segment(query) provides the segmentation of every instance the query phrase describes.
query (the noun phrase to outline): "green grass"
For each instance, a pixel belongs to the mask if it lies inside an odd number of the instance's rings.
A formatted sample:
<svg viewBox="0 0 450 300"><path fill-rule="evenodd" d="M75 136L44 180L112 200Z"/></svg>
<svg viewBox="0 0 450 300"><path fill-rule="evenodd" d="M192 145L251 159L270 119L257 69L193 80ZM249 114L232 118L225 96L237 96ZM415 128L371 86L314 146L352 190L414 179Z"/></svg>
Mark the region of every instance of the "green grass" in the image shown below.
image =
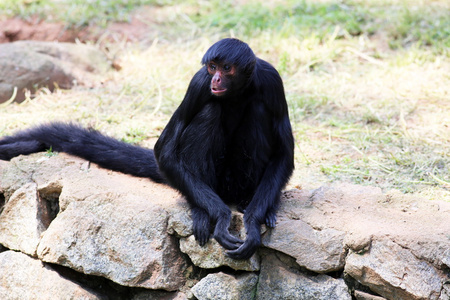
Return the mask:
<svg viewBox="0 0 450 300"><path fill-rule="evenodd" d="M152 44L109 44L110 50L121 54L123 70L111 73L104 84L93 89L79 87L70 91L58 90L52 94L43 88L34 99L21 104L11 104L0 108L0 135L8 134L17 129L49 120L73 120L100 130L125 141L151 147L174 110L183 98L190 79L200 66L199 62L205 50L215 41L222 37L235 36L248 42L258 56L272 63L283 77L296 143L296 171L290 186L317 187L328 182L349 182L418 193L433 199L450 199L450 35L450 3L444 0L430 1L407 0L341 1L240 1L238 5L225 1L33 1L7 1L0 2L0 10L6 15L18 15L25 19L35 16L49 16L50 20L63 21L69 26L94 25L106 26L113 21L127 21L141 5L154 4L150 14L140 16L149 22L156 34Z"/></svg>
<svg viewBox="0 0 450 300"><path fill-rule="evenodd" d="M57 154L57 152L54 152L52 148L51 146L49 149L48 148L45 154L45 156L50 157L56 156Z"/></svg>
<svg viewBox="0 0 450 300"><path fill-rule="evenodd" d="M199 2L196 13L192 18L201 26L217 28L223 31L232 31L239 35L251 36L268 31L275 31L279 35L284 37L295 36L304 38L314 35L323 43L338 28L336 39L365 35L370 36L382 32L390 38L389 44L391 48L395 49L411 45L434 46L434 50L448 55L450 44L450 20L448 6L443 8L439 5L423 5L419 7L412 5L406 1L402 4L393 4L388 1L347 1L343 2L331 1L283 1L279 4L275 1L266 5L258 1L248 1L243 5L237 7L231 2L215 0L208 2Z"/></svg>
<svg viewBox="0 0 450 300"><path fill-rule="evenodd" d="M131 128L126 132L126 136L122 138L122 141L132 144L138 144L146 139L150 138L149 137L148 133L149 131L143 128Z"/></svg>
<svg viewBox="0 0 450 300"><path fill-rule="evenodd" d="M2 0L0 3L0 11L9 16L19 16L25 19L33 17L37 17L41 19L53 21L61 21L66 23L70 27L78 27L93 24L101 26L106 26L108 22L115 21L129 21L131 11L140 6L145 5L154 5L165 2L154 0L63 0L59 1L47 0Z"/></svg>
<svg viewBox="0 0 450 300"><path fill-rule="evenodd" d="M297 34L308 35L312 32L316 32L322 37L328 30L332 30L338 24L351 35L358 35L365 31L370 31L369 25L371 17L367 10L359 6L355 6L339 3L317 3L302 1L286 1L282 4L272 5L266 6L260 2L250 1L246 5L239 6L235 9L233 3L224 1L212 1L204 4L208 7L200 7L200 12L197 17L198 22L202 24L229 30L239 27L242 34L252 35L255 32L260 32L268 30L274 30L286 35Z"/></svg>

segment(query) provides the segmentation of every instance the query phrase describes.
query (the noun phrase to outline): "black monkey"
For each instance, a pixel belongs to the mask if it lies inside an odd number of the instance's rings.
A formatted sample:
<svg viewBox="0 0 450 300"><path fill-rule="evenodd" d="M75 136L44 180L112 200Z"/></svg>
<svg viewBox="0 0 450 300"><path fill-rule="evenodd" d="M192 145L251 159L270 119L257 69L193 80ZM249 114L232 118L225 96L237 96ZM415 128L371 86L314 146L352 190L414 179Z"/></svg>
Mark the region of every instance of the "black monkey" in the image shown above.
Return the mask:
<svg viewBox="0 0 450 300"><path fill-rule="evenodd" d="M214 238L226 249L229 256L238 259L248 259L261 244L260 225L264 223L274 228L281 190L287 182L294 168L293 157L294 144L282 80L276 70L268 63L256 57L248 45L240 40L227 38L220 41L211 46L202 59L202 67L192 78L185 96L156 143L154 151L127 144L105 136L96 131L84 129L74 124L52 123L27 130L0 139L0 159L8 160L20 154L28 154L50 149L79 156L106 168L166 183L180 191L191 205L195 239L203 246L208 240L212 228ZM231 221L231 212L227 204L235 204L243 211L247 237L244 241L230 234L228 229Z"/></svg>

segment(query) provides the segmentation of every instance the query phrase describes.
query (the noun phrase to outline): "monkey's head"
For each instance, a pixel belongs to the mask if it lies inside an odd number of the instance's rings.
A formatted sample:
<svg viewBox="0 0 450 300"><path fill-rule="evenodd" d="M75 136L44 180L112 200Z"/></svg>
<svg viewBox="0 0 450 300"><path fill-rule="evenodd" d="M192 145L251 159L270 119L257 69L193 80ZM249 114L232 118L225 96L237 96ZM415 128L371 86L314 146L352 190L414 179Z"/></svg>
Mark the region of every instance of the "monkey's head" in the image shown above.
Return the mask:
<svg viewBox="0 0 450 300"><path fill-rule="evenodd" d="M256 57L250 47L245 43L237 39L227 38L217 42L210 47L205 54L202 60L202 64L206 66L211 79L210 88L212 94L217 97L234 96L244 91L246 86L249 82L256 62Z"/></svg>

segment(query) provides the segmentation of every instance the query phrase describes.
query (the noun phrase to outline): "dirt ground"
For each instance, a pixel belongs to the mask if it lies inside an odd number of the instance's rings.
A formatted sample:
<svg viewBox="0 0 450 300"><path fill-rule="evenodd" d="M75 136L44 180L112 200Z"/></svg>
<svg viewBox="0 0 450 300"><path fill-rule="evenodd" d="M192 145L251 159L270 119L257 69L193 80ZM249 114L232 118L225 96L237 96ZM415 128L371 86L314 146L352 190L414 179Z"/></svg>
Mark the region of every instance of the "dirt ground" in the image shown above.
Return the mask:
<svg viewBox="0 0 450 300"><path fill-rule="evenodd" d="M96 42L100 40L107 39L114 41L128 41L133 42L145 40L148 35L152 31L151 24L157 21L151 17L158 15L154 10L158 8L143 7L132 15L130 22L118 22L109 24L105 29L95 25L73 28L67 28L63 22L50 22L37 18L33 18L30 20L19 19L18 17L0 20L0 43L5 43L23 40L51 41L68 42L74 42L78 41L83 42L90 41Z"/></svg>

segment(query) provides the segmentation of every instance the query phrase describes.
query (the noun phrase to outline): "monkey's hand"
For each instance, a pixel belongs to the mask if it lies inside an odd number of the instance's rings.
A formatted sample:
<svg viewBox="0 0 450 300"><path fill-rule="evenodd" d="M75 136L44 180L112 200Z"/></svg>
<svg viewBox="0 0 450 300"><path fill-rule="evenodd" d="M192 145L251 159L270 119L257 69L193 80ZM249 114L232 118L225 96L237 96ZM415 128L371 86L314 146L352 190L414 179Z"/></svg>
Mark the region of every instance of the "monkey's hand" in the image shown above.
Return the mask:
<svg viewBox="0 0 450 300"><path fill-rule="evenodd" d="M245 240L245 241L240 247L235 250L231 250L226 252L227 256L228 256L234 259L249 259L256 251L260 245L261 243L261 239L259 235L253 238L249 237Z"/></svg>
<svg viewBox="0 0 450 300"><path fill-rule="evenodd" d="M209 241L211 228L210 227L210 220L208 214L203 210L199 208L192 208L193 230L193 231L196 241L200 244L198 245L203 246Z"/></svg>
<svg viewBox="0 0 450 300"><path fill-rule="evenodd" d="M219 244L223 247L228 250L235 250L239 248L239 247L245 242L240 239L230 234L229 230L228 229L230 225L230 217L226 218L222 218L217 221L214 231L214 237Z"/></svg>
<svg viewBox="0 0 450 300"><path fill-rule="evenodd" d="M244 243L238 248L234 250L228 251L225 253L230 257L236 259L247 259L251 257L257 250L261 243L260 224L255 220L246 224L247 233L247 237Z"/></svg>
<svg viewBox="0 0 450 300"><path fill-rule="evenodd" d="M270 228L275 228L277 219L276 214L277 213L273 211L269 211L266 213L265 222L266 226L268 226Z"/></svg>

